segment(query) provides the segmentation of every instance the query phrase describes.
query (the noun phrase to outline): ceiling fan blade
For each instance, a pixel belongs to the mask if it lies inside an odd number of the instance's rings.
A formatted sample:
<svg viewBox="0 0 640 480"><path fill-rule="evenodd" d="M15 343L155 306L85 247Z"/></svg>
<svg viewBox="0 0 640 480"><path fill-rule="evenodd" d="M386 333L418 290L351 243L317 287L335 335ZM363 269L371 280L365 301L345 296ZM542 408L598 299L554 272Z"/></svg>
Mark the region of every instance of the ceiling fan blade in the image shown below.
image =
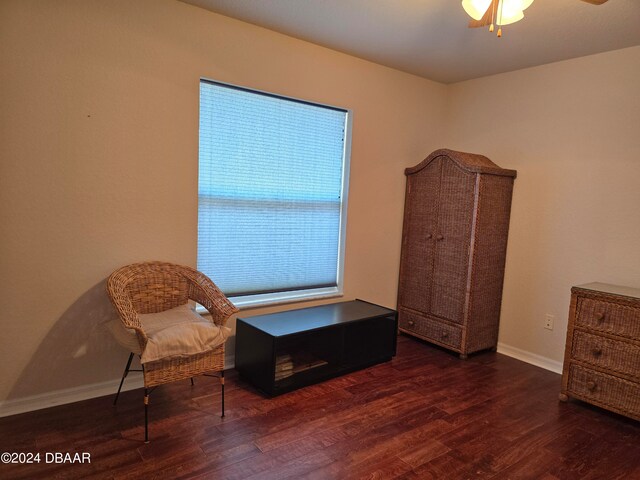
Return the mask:
<svg viewBox="0 0 640 480"><path fill-rule="evenodd" d="M581 0L584 2L589 3L595 5L601 5L607 2L609 0Z"/></svg>
<svg viewBox="0 0 640 480"><path fill-rule="evenodd" d="M492 22L492 13L494 9L494 5L500 0L492 0L482 18L478 20L473 19L469 21L468 28L475 28L489 26Z"/></svg>

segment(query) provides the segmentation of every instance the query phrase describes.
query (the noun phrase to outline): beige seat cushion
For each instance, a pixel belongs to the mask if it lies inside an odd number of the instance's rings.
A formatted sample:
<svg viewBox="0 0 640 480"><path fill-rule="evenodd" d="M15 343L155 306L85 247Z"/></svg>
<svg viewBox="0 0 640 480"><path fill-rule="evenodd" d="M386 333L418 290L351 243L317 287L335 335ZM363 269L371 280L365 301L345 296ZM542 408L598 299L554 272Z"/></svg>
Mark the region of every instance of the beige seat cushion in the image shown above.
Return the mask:
<svg viewBox="0 0 640 480"><path fill-rule="evenodd" d="M186 304L160 313L139 315L142 327L149 339L145 349L141 353L135 330L124 327L121 321L111 322L109 327L117 341L134 353L141 354L141 364L176 357L184 357L206 352L214 349L225 342L230 333L230 329L226 327L220 327L191 310L190 305Z"/></svg>
<svg viewBox="0 0 640 480"><path fill-rule="evenodd" d="M141 350L135 330L125 327L120 319L115 319L106 324L107 329L112 333L116 341L123 347L137 355L141 355Z"/></svg>

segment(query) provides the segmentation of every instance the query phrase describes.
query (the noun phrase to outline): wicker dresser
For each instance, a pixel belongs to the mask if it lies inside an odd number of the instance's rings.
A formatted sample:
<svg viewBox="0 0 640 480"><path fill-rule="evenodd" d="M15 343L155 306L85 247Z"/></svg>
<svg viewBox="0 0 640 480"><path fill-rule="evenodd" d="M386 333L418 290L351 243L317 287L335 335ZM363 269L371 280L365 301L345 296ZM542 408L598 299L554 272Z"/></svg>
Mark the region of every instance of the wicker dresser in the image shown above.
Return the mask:
<svg viewBox="0 0 640 480"><path fill-rule="evenodd" d="M570 396L635 419L640 420L640 289L610 285L601 283L592 283L573 287L571 299L560 400L566 401Z"/></svg>
<svg viewBox="0 0 640 480"><path fill-rule="evenodd" d="M460 353L461 358L466 358L467 354L484 349L495 348L497 341L510 210L515 171L502 169L484 156L447 150L437 150L415 167L405 169L407 182L398 298L399 330Z"/></svg>

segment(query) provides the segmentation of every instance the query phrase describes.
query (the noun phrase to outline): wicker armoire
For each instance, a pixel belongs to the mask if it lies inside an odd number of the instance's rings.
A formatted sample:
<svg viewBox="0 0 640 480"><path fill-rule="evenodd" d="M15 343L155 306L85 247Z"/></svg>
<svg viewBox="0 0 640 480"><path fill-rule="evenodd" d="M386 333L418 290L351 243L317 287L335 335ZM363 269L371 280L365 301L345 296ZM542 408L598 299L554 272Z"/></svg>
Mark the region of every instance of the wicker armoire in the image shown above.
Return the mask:
<svg viewBox="0 0 640 480"><path fill-rule="evenodd" d="M467 354L486 349L495 349L497 343L507 240L512 193L516 171L503 169L481 155L442 149L434 152L418 165L404 170L407 178L398 301L399 331L423 339L459 353L461 358L466 358Z"/></svg>

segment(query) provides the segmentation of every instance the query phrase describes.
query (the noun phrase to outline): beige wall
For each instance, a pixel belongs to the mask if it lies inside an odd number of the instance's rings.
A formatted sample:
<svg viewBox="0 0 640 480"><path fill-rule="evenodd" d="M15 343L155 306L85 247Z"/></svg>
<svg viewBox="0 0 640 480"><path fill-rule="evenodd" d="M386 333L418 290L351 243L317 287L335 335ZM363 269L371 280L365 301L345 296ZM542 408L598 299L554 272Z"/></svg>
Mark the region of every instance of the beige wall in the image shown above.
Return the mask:
<svg viewBox="0 0 640 480"><path fill-rule="evenodd" d="M0 219L2 227L0 250L1 307L0 372L0 398L14 403L26 397L110 381L119 377L127 354L103 332L101 325L114 315L104 293L104 280L113 269L136 260L160 259L194 265L196 257L198 115L199 77L207 78L352 109L354 118L345 277L345 298L359 297L393 307L395 301L404 190L403 167L416 163L434 149L442 146L445 86L226 18L173 0L98 0L54 1L0 1Z"/></svg>
<svg viewBox="0 0 640 480"><path fill-rule="evenodd" d="M345 298L359 297L393 307L395 303L404 189L403 167L416 164L435 148L446 147L486 154L501 166L518 170L513 203L500 339L503 345L559 362L562 358L570 285L594 280L640 286L640 144L639 47L539 67L448 86L441 85L201 10L172 0L101 0L49 1L0 1L0 220L3 229L0 247L0 400L11 406L36 395L33 406L50 400L49 393L72 390L67 399L111 390L127 355L101 328L114 315L104 292L104 278L119 265L146 259L161 259L195 265L196 253L198 78L203 77L353 109L354 119L345 276ZM541 328L545 312L557 315L554 331Z"/></svg>
<svg viewBox="0 0 640 480"><path fill-rule="evenodd" d="M519 170L514 192L500 332L500 343L560 362L563 356L571 285L597 281L640 287L640 46L460 83L449 87L447 143L450 148L483 153L502 166ZM546 312L556 316L554 331L544 330L543 323Z"/></svg>

